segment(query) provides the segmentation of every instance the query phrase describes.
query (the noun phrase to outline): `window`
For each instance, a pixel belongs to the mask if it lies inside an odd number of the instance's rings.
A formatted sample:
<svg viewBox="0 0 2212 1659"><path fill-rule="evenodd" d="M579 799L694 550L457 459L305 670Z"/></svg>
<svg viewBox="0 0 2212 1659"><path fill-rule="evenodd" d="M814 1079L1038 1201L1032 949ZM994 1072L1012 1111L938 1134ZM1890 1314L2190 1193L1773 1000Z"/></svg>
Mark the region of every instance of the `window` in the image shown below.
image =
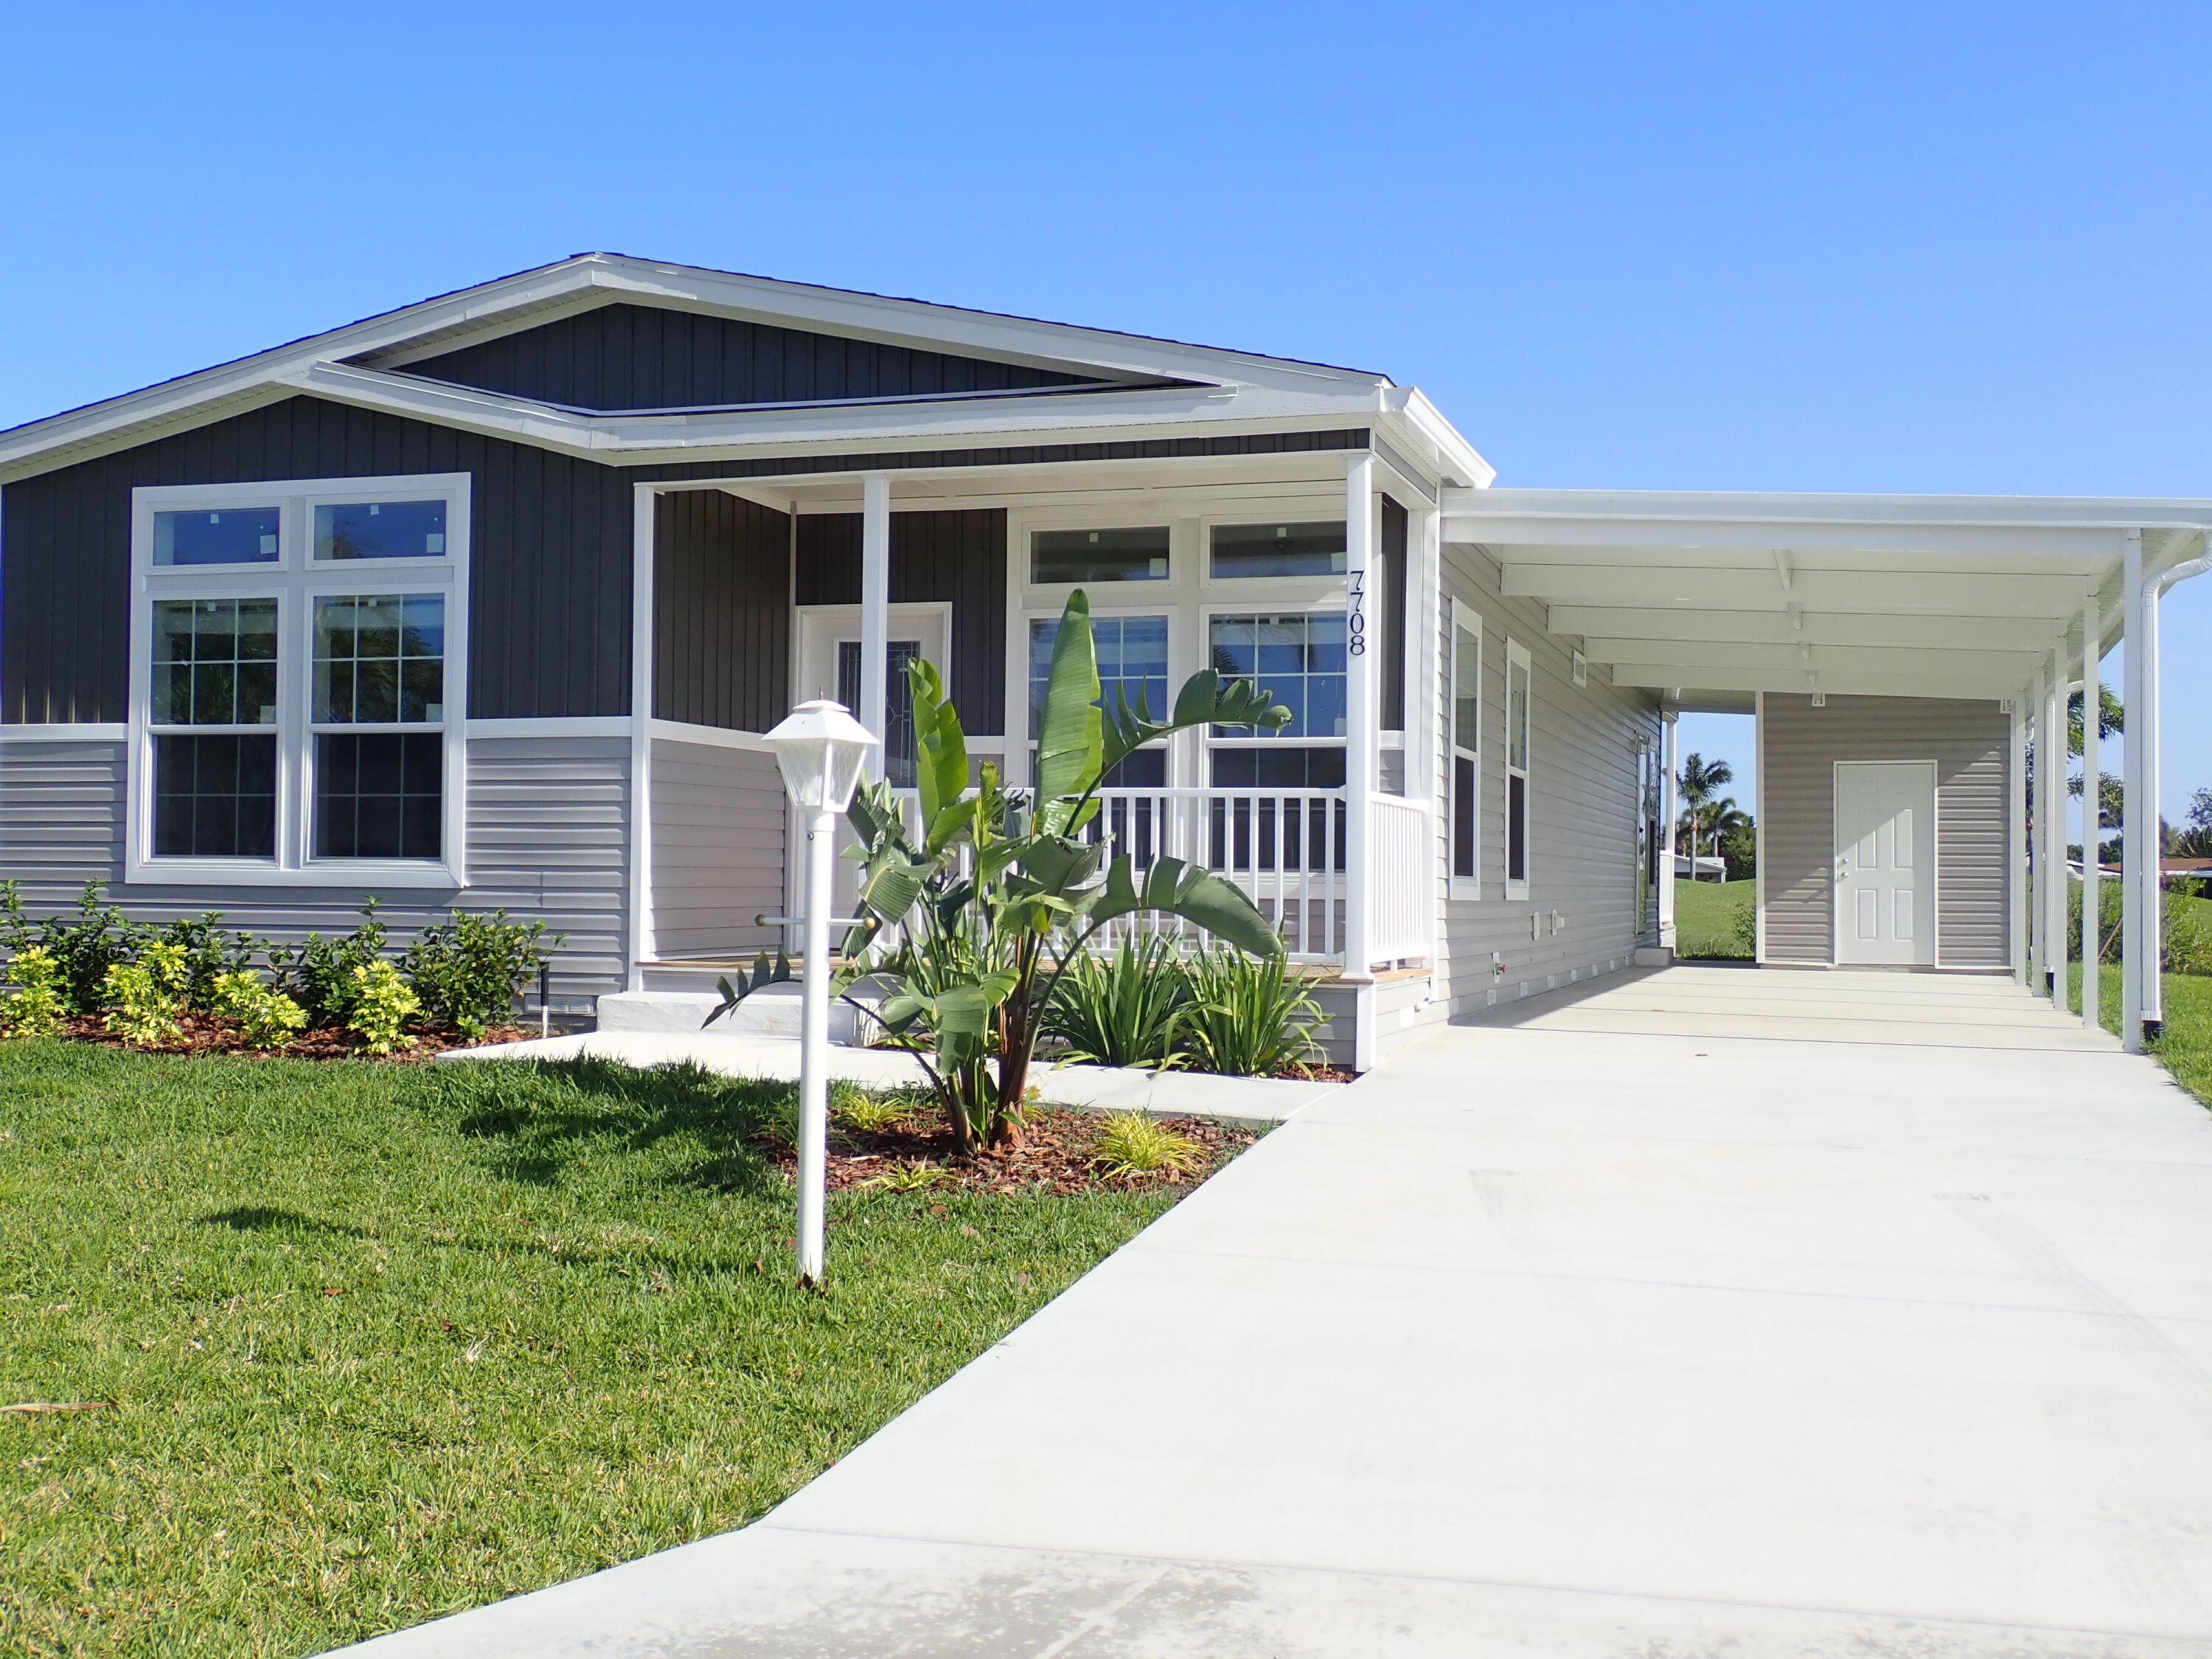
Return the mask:
<svg viewBox="0 0 2212 1659"><path fill-rule="evenodd" d="M1480 858L1481 679L1482 642L1480 618L1455 599L1452 605L1452 632L1449 659L1449 807L1451 890L1454 896L1480 897Z"/></svg>
<svg viewBox="0 0 2212 1659"><path fill-rule="evenodd" d="M460 683L469 483L465 476L143 489L136 492L134 556L144 596L134 621L132 818L125 876L132 881L215 879L459 885L460 722L447 694Z"/></svg>
<svg viewBox="0 0 2212 1659"><path fill-rule="evenodd" d="M883 732L884 781L898 788L915 787L917 782L918 747L908 669L922 654L919 639L887 639ZM864 643L858 640L842 640L836 644L837 700L850 710L860 708Z"/></svg>
<svg viewBox="0 0 2212 1659"><path fill-rule="evenodd" d="M1334 521L1214 526L1210 535L1209 574L1214 579L1341 576L1347 572L1347 543L1345 522Z"/></svg>
<svg viewBox="0 0 2212 1659"><path fill-rule="evenodd" d="M1506 898L1524 901L1528 896L1530 842L1530 768L1531 697L1530 658L1527 651L1509 639L1506 643L1507 660L1506 680Z"/></svg>
<svg viewBox="0 0 2212 1659"><path fill-rule="evenodd" d="M1092 629L1103 708L1112 709L1118 695L1133 709L1143 708L1154 719L1164 718L1171 706L1169 683L1169 623L1166 615L1094 615ZM1029 730L1033 744L1040 726L1060 619L1031 617L1029 626ZM1107 787L1163 787L1166 781L1166 750L1154 744L1131 754L1105 781Z"/></svg>
<svg viewBox="0 0 2212 1659"><path fill-rule="evenodd" d="M1224 678L1250 678L1293 714L1291 722L1279 732L1264 733L1217 728L1216 736L1258 736L1273 740L1323 738L1342 740L1346 733L1347 687L1345 616L1341 611L1250 615L1215 615L1208 622L1209 662Z"/></svg>
<svg viewBox="0 0 2212 1659"><path fill-rule="evenodd" d="M1164 526L1133 528L1042 530L1032 533L1030 581L1036 584L1073 584L1133 580L1165 580L1170 574L1170 527Z"/></svg>

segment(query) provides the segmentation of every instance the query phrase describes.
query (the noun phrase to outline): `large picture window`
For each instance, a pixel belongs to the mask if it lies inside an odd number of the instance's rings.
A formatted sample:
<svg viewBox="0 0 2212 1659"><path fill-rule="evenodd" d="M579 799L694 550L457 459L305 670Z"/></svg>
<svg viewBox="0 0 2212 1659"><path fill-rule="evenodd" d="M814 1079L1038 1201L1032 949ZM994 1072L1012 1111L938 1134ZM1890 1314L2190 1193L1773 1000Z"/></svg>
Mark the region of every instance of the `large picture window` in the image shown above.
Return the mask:
<svg viewBox="0 0 2212 1659"><path fill-rule="evenodd" d="M447 886L462 884L456 787L463 744L448 689L459 684L465 617L468 481L465 474L137 490L134 559L144 597L133 622L133 781L128 878L149 881L215 879Z"/></svg>
<svg viewBox="0 0 2212 1659"><path fill-rule="evenodd" d="M1452 628L1449 663L1450 888L1455 896L1480 897L1482 659L1481 620L1455 599L1452 605Z"/></svg>
<svg viewBox="0 0 2212 1659"><path fill-rule="evenodd" d="M1144 708L1153 720L1164 717L1171 707L1169 678L1169 623L1167 616L1108 614L1092 617L1092 632L1103 708L1113 709L1119 696L1133 709ZM1059 618L1031 618L1029 626L1029 684L1028 728L1033 741L1039 731L1053 653L1058 637ZM1130 754L1104 781L1109 787L1160 787L1166 781L1166 750L1155 744Z"/></svg>
<svg viewBox="0 0 2212 1659"><path fill-rule="evenodd" d="M1505 748L1506 792L1505 866L1506 898L1523 901L1528 897L1530 850L1530 789L1532 694L1530 656L1525 649L1509 639L1506 643Z"/></svg>

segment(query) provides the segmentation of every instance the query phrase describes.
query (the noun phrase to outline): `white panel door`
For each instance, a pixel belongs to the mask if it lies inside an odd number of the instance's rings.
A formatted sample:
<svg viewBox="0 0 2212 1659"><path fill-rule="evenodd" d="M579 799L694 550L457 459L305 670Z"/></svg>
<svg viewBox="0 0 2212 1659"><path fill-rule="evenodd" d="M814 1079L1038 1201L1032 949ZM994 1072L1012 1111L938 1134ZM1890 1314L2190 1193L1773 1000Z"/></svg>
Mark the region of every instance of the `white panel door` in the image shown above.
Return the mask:
<svg viewBox="0 0 2212 1659"><path fill-rule="evenodd" d="M1836 961L1840 965L1934 965L1936 959L1936 770L1934 762L1837 763L1835 808Z"/></svg>

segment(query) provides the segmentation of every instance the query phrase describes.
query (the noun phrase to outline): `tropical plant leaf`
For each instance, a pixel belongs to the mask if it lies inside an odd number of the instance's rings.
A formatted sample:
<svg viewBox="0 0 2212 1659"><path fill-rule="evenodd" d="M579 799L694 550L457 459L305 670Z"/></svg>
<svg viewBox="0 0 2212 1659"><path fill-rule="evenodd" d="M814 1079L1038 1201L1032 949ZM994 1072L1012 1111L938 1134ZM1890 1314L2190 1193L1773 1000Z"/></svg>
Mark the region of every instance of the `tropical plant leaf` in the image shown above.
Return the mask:
<svg viewBox="0 0 2212 1659"><path fill-rule="evenodd" d="M1066 836L1034 836L1021 846L1015 866L1042 893L1063 896L1094 882L1109 849L1104 842L1085 842Z"/></svg>
<svg viewBox="0 0 2212 1659"><path fill-rule="evenodd" d="M1084 795L1094 786L1103 769L1102 713L1097 704L1101 692L1086 596L1080 589L1070 594L1058 627L1040 724L1036 777L1040 812L1048 804Z"/></svg>
<svg viewBox="0 0 2212 1659"><path fill-rule="evenodd" d="M1175 915L1253 955L1271 957L1283 954L1281 939L1240 888L1223 876L1171 857L1160 857L1138 882L1133 860L1127 854L1113 860L1103 890L1087 909L1088 919L1094 926L1131 913L1154 912Z"/></svg>
<svg viewBox="0 0 2212 1659"><path fill-rule="evenodd" d="M917 753L916 779L926 851L938 854L954 843L973 822L973 811L962 801L969 785L969 763L963 729L955 708L945 699L938 670L925 659L917 657L908 664L909 693L916 734Z"/></svg>
<svg viewBox="0 0 2212 1659"><path fill-rule="evenodd" d="M742 978L736 987L727 976L718 977L717 986L723 1000L708 1014L702 1024L702 1030L736 1008L747 997L769 985L791 982L797 977L787 956L780 950L772 962L765 951L758 955L749 976Z"/></svg>
<svg viewBox="0 0 2212 1659"><path fill-rule="evenodd" d="M936 867L933 862L908 860L895 853L869 868L859 894L861 908L890 925L899 925L921 897L926 883Z"/></svg>
<svg viewBox="0 0 2212 1659"><path fill-rule="evenodd" d="M1261 690L1248 679L1224 681L1210 667L1191 675L1178 692L1173 710L1164 720L1153 720L1143 694L1133 708L1118 686L1112 707L1103 714L1102 770L1108 772L1142 745L1178 731L1213 724L1275 731L1290 724L1291 711L1275 703L1272 693Z"/></svg>

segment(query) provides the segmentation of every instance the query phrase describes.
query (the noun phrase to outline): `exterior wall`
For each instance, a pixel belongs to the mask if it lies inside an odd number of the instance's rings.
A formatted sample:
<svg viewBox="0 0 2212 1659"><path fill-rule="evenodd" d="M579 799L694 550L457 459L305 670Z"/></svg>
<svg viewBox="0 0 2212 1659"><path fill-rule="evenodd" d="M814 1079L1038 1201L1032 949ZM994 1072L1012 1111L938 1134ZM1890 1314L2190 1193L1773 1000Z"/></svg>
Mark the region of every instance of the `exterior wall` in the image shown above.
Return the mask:
<svg viewBox="0 0 2212 1659"><path fill-rule="evenodd" d="M786 901L787 795L775 761L767 750L653 738L651 750L651 888L653 924L652 949L654 957L749 953L781 944L784 932L755 927L755 915L782 914Z"/></svg>
<svg viewBox="0 0 2212 1659"><path fill-rule="evenodd" d="M467 851L471 886L454 894L402 890L386 895L380 913L399 944L420 924L442 920L455 905L471 911L504 908L515 919L540 919L568 938L555 959L552 990L556 1008L586 1008L591 997L622 988L626 963L628 738L471 738L467 769ZM88 879L118 884L108 896L134 918L156 922L218 910L228 927L292 943L309 931L333 933L352 927L370 889L121 885L126 747L122 741L0 741L0 874L20 880L27 908L38 915L72 907Z"/></svg>
<svg viewBox="0 0 2212 1659"><path fill-rule="evenodd" d="M1937 774L1937 960L1939 967L1998 968L2008 966L2009 883L2007 840L2009 722L1997 702L1830 695L1822 708L1814 708L1808 695L1769 694L1762 698L1759 734L1763 828L1761 854L1765 962L1825 967L1833 963L1834 763L1838 761L1934 760Z"/></svg>
<svg viewBox="0 0 2212 1659"><path fill-rule="evenodd" d="M672 491L657 501L653 609L653 716L657 719L763 733L789 711L793 674L792 602L793 523L791 516L716 489Z"/></svg>
<svg viewBox="0 0 2212 1659"><path fill-rule="evenodd" d="M126 719L131 493L133 487L469 471L472 483L468 714L477 719L626 714L629 711L632 533L630 475L537 448L302 396L6 485L0 511L0 720L10 723L119 722Z"/></svg>
<svg viewBox="0 0 2212 1659"><path fill-rule="evenodd" d="M1007 522L1004 509L966 509L939 512L896 512L892 514L889 598L893 605L946 601L951 604L950 692L969 738L1004 734L1006 686ZM796 596L799 605L860 604L861 514L802 514L797 530Z"/></svg>
<svg viewBox="0 0 2212 1659"><path fill-rule="evenodd" d="M1457 598L1481 617L1483 631L1481 797L1479 853L1482 898L1450 897L1448 798L1439 793L1434 870L1439 922L1434 1005L1378 1019L1378 1037L1445 1011L1472 1013L1625 965L1638 945L1638 739L1660 738L1656 699L1649 691L1609 686L1595 669L1585 688L1573 685L1570 647L1547 631L1544 607L1535 600L1501 597L1497 562L1480 547L1446 544L1442 550L1445 599ZM1508 636L1530 653L1532 685L1529 898L1505 900L1504 683ZM1436 752L1447 755L1450 604L1440 606Z"/></svg>
<svg viewBox="0 0 2212 1659"><path fill-rule="evenodd" d="M599 410L689 408L1056 386L1094 382L1099 377L988 361L658 307L616 301L535 328L410 363L398 371L536 400Z"/></svg>

